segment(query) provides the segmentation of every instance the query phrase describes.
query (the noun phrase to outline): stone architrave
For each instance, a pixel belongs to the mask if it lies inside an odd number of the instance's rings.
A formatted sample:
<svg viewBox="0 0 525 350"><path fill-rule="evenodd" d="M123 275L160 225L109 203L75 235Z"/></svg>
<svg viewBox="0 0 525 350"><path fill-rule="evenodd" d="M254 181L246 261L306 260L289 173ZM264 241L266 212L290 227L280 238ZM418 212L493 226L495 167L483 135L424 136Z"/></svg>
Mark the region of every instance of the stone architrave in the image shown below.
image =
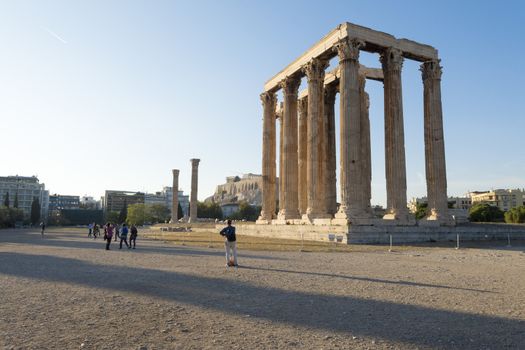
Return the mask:
<svg viewBox="0 0 525 350"><path fill-rule="evenodd" d="M340 73L340 85L339 89L340 95L340 170L341 204L333 222L337 224L353 223L357 224L368 218L362 201L361 150L361 128L360 124L361 118L361 105L359 82L359 50L364 44L361 40L345 38L334 45L339 57Z"/></svg>
<svg viewBox="0 0 525 350"><path fill-rule="evenodd" d="M427 191L428 205L429 212L425 220L431 222L433 221L443 225L453 225L453 220L448 211L446 170L443 125L441 97L441 82L442 68L440 65L440 60L431 60L422 64L421 67L424 89L424 129L426 168Z"/></svg>
<svg viewBox="0 0 525 350"><path fill-rule="evenodd" d="M361 111L361 119L360 124L361 130L362 174L361 172L362 180L362 192L363 197L362 199L365 207L365 211L371 215L372 214L371 207L371 146L370 131L369 108L369 94L365 91L366 79L365 75L361 75L359 79L360 83Z"/></svg>
<svg viewBox="0 0 525 350"><path fill-rule="evenodd" d="M263 107L263 145L262 168L262 208L258 223L269 223L275 218L276 168L276 127L275 122L276 97L275 93L269 92L265 92L261 94L261 99Z"/></svg>
<svg viewBox="0 0 525 350"><path fill-rule="evenodd" d="M283 168L282 175L282 188L280 189L283 199L282 206L280 206L278 217L279 220L290 220L299 218L298 201L298 144L297 140L298 136L297 123L297 105L298 89L300 84L300 80L298 76L293 76L285 78L281 83L283 91L283 137L284 141L283 146L283 160L282 164Z"/></svg>
<svg viewBox="0 0 525 350"><path fill-rule="evenodd" d="M172 191L172 203L171 218L170 223L177 223L179 218L178 217L178 203L179 205L178 198L179 176L179 170L177 169L173 169L172 172L173 176Z"/></svg>
<svg viewBox="0 0 525 350"><path fill-rule="evenodd" d="M190 159L192 167L191 178L191 183L190 206L190 215L189 222L192 223L197 222L197 208L198 186L198 166L201 159Z"/></svg>
<svg viewBox="0 0 525 350"><path fill-rule="evenodd" d="M298 101L298 195L299 211L301 215L305 214L306 212L308 202L307 201L307 128L308 102L307 98L303 98Z"/></svg>
<svg viewBox="0 0 525 350"><path fill-rule="evenodd" d="M403 111L402 96L401 73L403 60L402 53L399 49L393 48L387 48L381 55L380 60L382 64L384 75L384 93L385 125L385 165L387 196L387 212L383 218L387 220L395 220L400 224L407 224L412 221L408 211L406 195L407 188L406 181L406 168L404 138Z"/></svg>
<svg viewBox="0 0 525 350"><path fill-rule="evenodd" d="M337 210L336 179L336 172L337 168L336 163L336 148L335 125L335 102L337 91L337 84L331 84L326 86L325 85L324 96L324 119L326 123L326 137L327 141L325 150L325 154L326 163L325 167L326 171L325 182L325 200L326 212L331 215L335 214Z"/></svg>
<svg viewBox="0 0 525 350"><path fill-rule="evenodd" d="M325 207L325 202L324 198L325 192L325 184L323 180L323 153L324 148L323 133L323 120L324 78L325 72L328 62L317 58L314 58L302 68L307 77L308 83L308 110L307 133L307 212L302 216L304 220L311 222L315 219L321 219L329 217L328 213L324 211Z"/></svg>

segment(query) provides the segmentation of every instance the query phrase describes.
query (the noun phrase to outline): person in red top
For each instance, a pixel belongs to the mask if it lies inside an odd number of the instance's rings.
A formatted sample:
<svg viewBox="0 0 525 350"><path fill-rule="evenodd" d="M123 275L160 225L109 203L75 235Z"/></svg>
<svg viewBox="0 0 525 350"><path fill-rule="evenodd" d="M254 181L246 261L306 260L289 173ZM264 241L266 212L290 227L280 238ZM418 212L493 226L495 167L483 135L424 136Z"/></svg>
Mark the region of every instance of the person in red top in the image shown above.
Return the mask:
<svg viewBox="0 0 525 350"><path fill-rule="evenodd" d="M106 245L106 250L110 250L110 245L112 240L114 227L113 226L109 221L105 226L105 231L106 231L105 235L104 239L105 238L107 242Z"/></svg>

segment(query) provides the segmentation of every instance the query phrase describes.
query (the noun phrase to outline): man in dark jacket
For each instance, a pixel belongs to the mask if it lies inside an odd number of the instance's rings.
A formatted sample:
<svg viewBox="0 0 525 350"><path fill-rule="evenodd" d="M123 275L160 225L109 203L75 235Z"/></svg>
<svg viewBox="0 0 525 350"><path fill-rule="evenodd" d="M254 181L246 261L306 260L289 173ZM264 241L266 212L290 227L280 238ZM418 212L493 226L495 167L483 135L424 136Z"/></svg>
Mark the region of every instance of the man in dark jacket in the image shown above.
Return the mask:
<svg viewBox="0 0 525 350"><path fill-rule="evenodd" d="M231 220L228 220L227 223L228 226L221 230L220 233L221 236L225 237L226 264L226 267L232 266L230 262L230 249L233 255L233 266L237 267L238 266L237 261L237 255L236 240L235 227L230 224L232 224Z"/></svg>

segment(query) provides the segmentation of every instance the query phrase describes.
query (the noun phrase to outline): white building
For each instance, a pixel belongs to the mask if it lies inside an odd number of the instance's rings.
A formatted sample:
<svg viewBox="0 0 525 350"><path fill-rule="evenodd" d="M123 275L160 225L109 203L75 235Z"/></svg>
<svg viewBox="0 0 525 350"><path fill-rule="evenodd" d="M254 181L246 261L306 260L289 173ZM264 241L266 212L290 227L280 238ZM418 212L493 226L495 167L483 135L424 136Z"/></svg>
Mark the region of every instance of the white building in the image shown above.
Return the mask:
<svg viewBox="0 0 525 350"><path fill-rule="evenodd" d="M49 191L45 190L45 184L39 182L38 178L35 176L28 177L15 175L17 176L8 176L0 177L0 197L2 200L0 205L4 205L6 194L9 193L9 198L10 206L14 207L15 196L18 200L18 208L23 210L26 218L30 217L32 203L34 198L38 198L41 209L41 219L47 219L49 203Z"/></svg>

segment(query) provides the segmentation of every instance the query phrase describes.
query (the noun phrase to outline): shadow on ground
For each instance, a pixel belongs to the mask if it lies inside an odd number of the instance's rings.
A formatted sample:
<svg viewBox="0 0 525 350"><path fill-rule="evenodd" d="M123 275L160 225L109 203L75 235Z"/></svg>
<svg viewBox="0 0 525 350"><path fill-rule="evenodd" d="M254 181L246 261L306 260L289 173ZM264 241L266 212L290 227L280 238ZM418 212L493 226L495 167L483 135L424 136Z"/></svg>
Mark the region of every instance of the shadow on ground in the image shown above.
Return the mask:
<svg viewBox="0 0 525 350"><path fill-rule="evenodd" d="M276 288L258 286L225 278L202 277L183 273L131 267L124 269L118 266L102 266L79 260L51 256L14 253L0 253L0 274L46 281L69 283L89 287L134 293L216 310L226 313L259 318L274 322L373 338L445 349L477 349L490 347L505 348L518 348L525 343L525 321L492 316L440 310L419 306L345 296L326 295L303 292L288 291ZM495 339L506 339L505 343L494 344Z"/></svg>

